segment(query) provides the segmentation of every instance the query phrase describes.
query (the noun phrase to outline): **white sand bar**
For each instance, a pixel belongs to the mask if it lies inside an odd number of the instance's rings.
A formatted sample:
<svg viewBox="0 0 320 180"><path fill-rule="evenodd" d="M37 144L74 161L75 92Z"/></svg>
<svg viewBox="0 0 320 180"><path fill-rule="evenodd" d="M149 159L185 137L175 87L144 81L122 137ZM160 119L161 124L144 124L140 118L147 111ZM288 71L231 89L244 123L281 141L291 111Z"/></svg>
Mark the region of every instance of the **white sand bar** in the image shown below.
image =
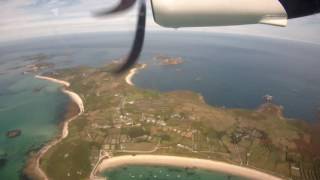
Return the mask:
<svg viewBox="0 0 320 180"><path fill-rule="evenodd" d="M138 73L139 70L146 68L147 64L142 64L141 67L137 67L130 70L125 79L126 83L132 86L134 86L134 83L132 81L133 76Z"/></svg>
<svg viewBox="0 0 320 180"><path fill-rule="evenodd" d="M105 170L119 167L127 165L147 165L166 166L186 168L195 168L217 172L223 173L255 180L280 180L281 178L259 171L252 169L244 167L234 165L222 162L202 159L190 158L173 156L151 155L137 155L135 156L121 156L103 160L98 167L96 172L101 172Z"/></svg>
<svg viewBox="0 0 320 180"><path fill-rule="evenodd" d="M69 82L57 79L45 76L36 75L35 78L49 81L60 84L66 87L70 87L70 83Z"/></svg>
<svg viewBox="0 0 320 180"><path fill-rule="evenodd" d="M81 114L82 113L84 112L84 106L83 102L81 98L77 93L67 90L63 89L63 91L62 89L63 93L67 94L78 106Z"/></svg>

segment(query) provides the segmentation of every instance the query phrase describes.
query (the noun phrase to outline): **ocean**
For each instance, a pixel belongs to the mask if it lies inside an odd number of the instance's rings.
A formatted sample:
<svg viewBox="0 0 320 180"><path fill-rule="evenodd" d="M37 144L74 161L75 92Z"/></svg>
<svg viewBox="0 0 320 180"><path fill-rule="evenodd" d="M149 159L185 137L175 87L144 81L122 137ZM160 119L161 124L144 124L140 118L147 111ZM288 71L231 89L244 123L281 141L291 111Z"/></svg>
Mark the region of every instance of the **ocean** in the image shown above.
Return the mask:
<svg viewBox="0 0 320 180"><path fill-rule="evenodd" d="M172 32L147 32L145 47L141 57L141 63L147 63L148 67L137 74L133 79L134 83L139 87L157 90L165 92L175 90L191 90L202 94L207 103L216 106L231 108L245 108L254 109L262 103L262 97L266 94L272 95L276 104L284 105L284 112L286 117L301 119L312 123L316 118L316 111L320 106L320 50L320 45L293 41L267 38L211 33L191 33L176 31ZM34 79L32 74L22 74L28 64L37 62L36 57L45 57L43 62L56 64L53 68L41 70L44 72L79 66L89 66L98 67L109 63L113 60L125 57L129 50L133 39L132 33L116 33L107 33L85 34L45 37L14 42L0 43L0 154L6 154L8 160L5 165L0 167L0 179L18 179L28 152L39 147L57 135L58 129L57 125L61 120L69 99L59 91L59 85ZM152 58L157 55L183 58L184 63L176 66L161 66ZM13 129L22 129L22 135L14 139L7 139L4 133Z"/></svg>
<svg viewBox="0 0 320 180"><path fill-rule="evenodd" d="M57 134L58 130L57 125L61 119L65 111L64 109L68 103L68 97L60 92L58 86L52 83L36 80L31 76L11 77L10 80L15 80L12 82L6 82L5 77L1 76L0 115L0 152L7 160L3 167L0 167L0 179L11 179L9 180L19 179L21 173L21 169L24 165L27 156L31 150L35 150L41 147L41 145L47 142ZM21 137L11 138L6 138L6 131L18 129L22 132ZM36 88L43 88L39 91L35 91Z"/></svg>

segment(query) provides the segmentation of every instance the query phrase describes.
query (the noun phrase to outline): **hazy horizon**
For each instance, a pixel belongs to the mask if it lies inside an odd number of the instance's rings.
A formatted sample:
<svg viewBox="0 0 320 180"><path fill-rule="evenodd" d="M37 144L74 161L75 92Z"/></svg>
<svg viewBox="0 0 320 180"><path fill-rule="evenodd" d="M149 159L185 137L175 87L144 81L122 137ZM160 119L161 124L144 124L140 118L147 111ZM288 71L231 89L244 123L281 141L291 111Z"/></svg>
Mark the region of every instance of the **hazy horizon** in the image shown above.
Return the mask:
<svg viewBox="0 0 320 180"><path fill-rule="evenodd" d="M65 34L72 34L117 31L133 31L136 24L137 7L132 8L130 11L106 18L93 18L92 13L98 10L110 8L120 2L116 0L70 0L66 1L56 0L11 0L0 2L3 9L0 13L0 33L6 35L0 37L0 42L6 42L14 40L20 40L37 37L62 35ZM178 32L183 31L215 32L259 36L293 40L307 42L316 44L320 44L320 38L317 33L320 32L320 15L314 15L312 16L290 20L288 26L283 28L264 25L250 25L222 27L194 28L183 28L178 30ZM147 31L160 31L175 32L176 30L161 27L154 22L149 1L147 1L148 5L147 26Z"/></svg>

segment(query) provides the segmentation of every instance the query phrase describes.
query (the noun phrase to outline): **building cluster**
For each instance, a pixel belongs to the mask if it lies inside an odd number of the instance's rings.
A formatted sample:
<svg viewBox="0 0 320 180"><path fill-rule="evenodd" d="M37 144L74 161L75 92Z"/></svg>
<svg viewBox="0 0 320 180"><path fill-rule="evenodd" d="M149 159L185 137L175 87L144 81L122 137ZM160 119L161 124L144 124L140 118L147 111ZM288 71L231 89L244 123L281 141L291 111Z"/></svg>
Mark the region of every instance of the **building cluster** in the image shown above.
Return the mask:
<svg viewBox="0 0 320 180"><path fill-rule="evenodd" d="M254 139L252 138L259 139L266 139L267 134L266 133L262 131L257 129L244 128L240 129L241 128L237 129L233 132L232 132L230 137L233 144L238 144L241 140L246 139Z"/></svg>
<svg viewBox="0 0 320 180"><path fill-rule="evenodd" d="M125 135L117 134L118 135L113 135L107 136L104 142L104 144L103 149L107 151L113 151L119 148L122 149L123 145L123 144L132 142L132 140L129 136Z"/></svg>
<svg viewBox="0 0 320 180"><path fill-rule="evenodd" d="M137 116L129 112L125 112L125 105L133 105L137 102L133 101L129 101L127 98L120 94L114 94L114 96L120 98L120 103L113 115L113 120L110 124L104 125L92 124L92 128L109 129L118 129L118 132L109 135L105 138L103 148L100 150L110 152L121 150L126 150L126 146L130 143L145 142L151 142L155 137L145 134L138 137L132 138L127 134L122 134L120 129L127 129L140 127L143 128L146 126L150 126L162 131L162 132L174 134L183 138L186 138L192 141L193 146L181 145L176 145L181 148L184 147L184 149L191 150L197 149L196 144L197 139L196 137L197 131L191 128L185 129L168 125L163 116L159 115L143 113L137 119ZM186 118L179 113L172 113L166 118L177 120L183 120Z"/></svg>

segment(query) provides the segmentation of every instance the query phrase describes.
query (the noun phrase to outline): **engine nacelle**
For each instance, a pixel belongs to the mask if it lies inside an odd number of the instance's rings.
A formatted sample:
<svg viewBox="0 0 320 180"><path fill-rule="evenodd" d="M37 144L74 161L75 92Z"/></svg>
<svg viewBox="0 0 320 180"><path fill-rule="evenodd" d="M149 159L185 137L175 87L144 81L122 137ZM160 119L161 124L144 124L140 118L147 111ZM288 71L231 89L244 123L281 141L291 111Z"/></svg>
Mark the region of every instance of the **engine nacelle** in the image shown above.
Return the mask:
<svg viewBox="0 0 320 180"><path fill-rule="evenodd" d="M267 24L279 26L287 26L287 14L281 3L277 0L151 0L154 18L155 22L162 26L175 28L184 27L194 27L217 26L239 25L250 24Z"/></svg>

